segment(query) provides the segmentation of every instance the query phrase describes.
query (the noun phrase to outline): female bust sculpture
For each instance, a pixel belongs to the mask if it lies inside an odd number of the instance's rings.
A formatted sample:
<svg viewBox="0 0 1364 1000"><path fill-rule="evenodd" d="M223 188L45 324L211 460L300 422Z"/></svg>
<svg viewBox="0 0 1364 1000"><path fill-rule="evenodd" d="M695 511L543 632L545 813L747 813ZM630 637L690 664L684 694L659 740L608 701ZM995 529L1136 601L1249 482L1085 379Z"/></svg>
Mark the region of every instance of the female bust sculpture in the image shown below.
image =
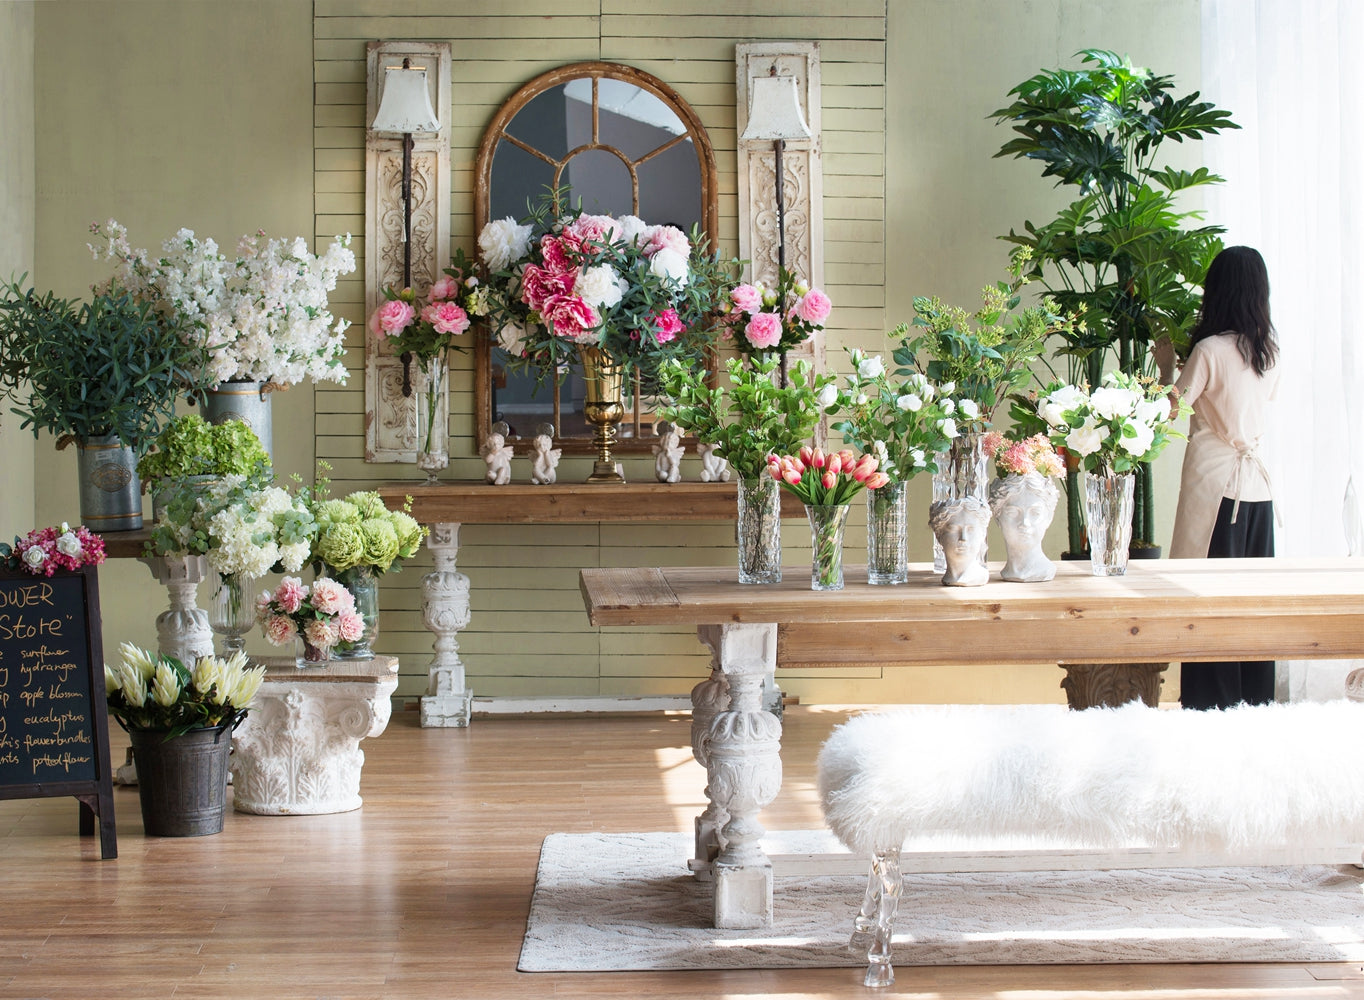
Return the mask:
<svg viewBox="0 0 1364 1000"><path fill-rule="evenodd" d="M988 582L989 572L983 561L990 515L989 507L981 500L969 496L959 499L934 501L930 508L929 524L945 556L947 568L941 582L946 586L980 586Z"/></svg>
<svg viewBox="0 0 1364 1000"><path fill-rule="evenodd" d="M1056 565L1045 557L1041 548L1043 536L1053 517L1060 493L1053 479L1033 471L1024 475L1011 475L992 481L989 491L990 507L1001 528L1006 547L1006 561L1001 573L1002 579L1013 582L1042 582L1052 580L1056 573Z"/></svg>

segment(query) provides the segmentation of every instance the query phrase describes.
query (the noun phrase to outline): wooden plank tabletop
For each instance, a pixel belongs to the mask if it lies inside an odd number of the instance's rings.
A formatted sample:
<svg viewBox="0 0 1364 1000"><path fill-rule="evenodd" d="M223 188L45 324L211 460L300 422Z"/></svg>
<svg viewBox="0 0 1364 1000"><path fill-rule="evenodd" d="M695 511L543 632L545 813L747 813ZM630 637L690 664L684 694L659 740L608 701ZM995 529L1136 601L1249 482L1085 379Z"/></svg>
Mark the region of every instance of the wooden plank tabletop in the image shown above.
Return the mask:
<svg viewBox="0 0 1364 1000"><path fill-rule="evenodd" d="M843 592L811 592L808 566L786 566L781 585L741 586L734 568L582 569L579 582L590 621L596 626L756 623L779 624L779 661L785 666L992 662L1009 663L1364 657L1364 560L1134 560L1123 577L1093 577L1086 562L1062 562L1054 582L1015 585L997 580L978 588L943 587L928 564L912 564L908 584L892 587L868 586L863 567L850 567Z"/></svg>
<svg viewBox="0 0 1364 1000"><path fill-rule="evenodd" d="M543 486L520 482L496 487L480 481L446 482L430 485L417 481L384 483L376 488L390 508L397 509L411 496L413 517L425 524L440 522L473 523L553 523L654 522L674 520L735 521L737 510L737 486L733 481L726 483L681 482L674 484L645 481L616 484L557 483ZM783 517L805 517L803 506L794 495L783 493Z"/></svg>

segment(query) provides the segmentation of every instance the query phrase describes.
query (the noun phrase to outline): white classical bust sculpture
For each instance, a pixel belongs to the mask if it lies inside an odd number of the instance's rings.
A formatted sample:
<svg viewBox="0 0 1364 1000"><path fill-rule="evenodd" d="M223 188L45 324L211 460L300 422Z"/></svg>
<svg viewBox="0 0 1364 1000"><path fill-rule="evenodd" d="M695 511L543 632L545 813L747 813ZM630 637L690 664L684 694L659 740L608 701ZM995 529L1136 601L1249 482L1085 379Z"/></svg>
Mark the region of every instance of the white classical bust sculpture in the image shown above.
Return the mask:
<svg viewBox="0 0 1364 1000"><path fill-rule="evenodd" d="M1057 566L1043 554L1041 546L1045 531L1052 521L1059 497L1059 491L1053 479L1036 472L1023 475L1012 475L995 480L990 486L989 499L991 509L1000 526L1006 546L1006 560L1001 573L1002 579L1012 582L1044 582L1055 578Z"/></svg>
<svg viewBox="0 0 1364 1000"><path fill-rule="evenodd" d="M731 471L728 465L727 459L716 454L718 445L701 443L696 448L702 464L700 476L702 482L728 482L731 477Z"/></svg>
<svg viewBox="0 0 1364 1000"><path fill-rule="evenodd" d="M536 435L533 439L531 456L532 462L531 482L535 484L554 484L557 478L557 465L562 455L562 449L553 448L554 428L552 424L539 424L536 429Z"/></svg>
<svg viewBox="0 0 1364 1000"><path fill-rule="evenodd" d="M976 497L934 501L930 508L929 524L944 553L947 567L941 583L946 586L980 586L988 582L989 570L983 563L990 515L989 507Z"/></svg>
<svg viewBox="0 0 1364 1000"><path fill-rule="evenodd" d="M506 443L506 437L511 433L506 423L500 421L494 424L484 441L480 453L487 465L486 480L491 485L507 485L511 478L511 464L514 447Z"/></svg>
<svg viewBox="0 0 1364 1000"><path fill-rule="evenodd" d="M684 451L681 441L681 433L668 421L660 421L655 424L655 430L658 440L651 448L656 459L656 477L659 482L676 483L681 479L681 461Z"/></svg>

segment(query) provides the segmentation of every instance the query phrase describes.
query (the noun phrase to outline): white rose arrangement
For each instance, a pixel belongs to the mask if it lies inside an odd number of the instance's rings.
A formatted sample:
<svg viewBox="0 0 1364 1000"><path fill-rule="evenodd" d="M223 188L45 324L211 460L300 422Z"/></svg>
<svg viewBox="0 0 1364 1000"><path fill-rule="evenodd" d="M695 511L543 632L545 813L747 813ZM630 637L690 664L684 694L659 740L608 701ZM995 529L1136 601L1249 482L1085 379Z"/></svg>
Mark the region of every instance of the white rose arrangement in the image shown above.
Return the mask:
<svg viewBox="0 0 1364 1000"><path fill-rule="evenodd" d="M1109 372L1100 387L1091 392L1082 387L1053 383L1037 401L1037 413L1047 425L1049 438L1056 447L1077 456L1086 471L1102 475L1132 472L1139 464L1153 461L1173 439L1184 437L1172 428L1174 420L1190 412L1188 405L1171 398L1172 388L1118 372Z"/></svg>

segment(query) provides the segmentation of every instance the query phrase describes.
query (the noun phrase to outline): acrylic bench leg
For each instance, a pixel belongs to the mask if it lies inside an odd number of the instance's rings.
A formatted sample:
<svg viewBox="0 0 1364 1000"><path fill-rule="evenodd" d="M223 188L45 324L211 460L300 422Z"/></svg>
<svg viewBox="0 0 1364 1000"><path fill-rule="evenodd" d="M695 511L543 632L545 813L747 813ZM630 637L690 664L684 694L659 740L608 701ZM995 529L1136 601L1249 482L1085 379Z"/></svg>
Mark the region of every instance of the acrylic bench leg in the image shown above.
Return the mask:
<svg viewBox="0 0 1364 1000"><path fill-rule="evenodd" d="M892 949L893 927L902 890L902 874L900 866L900 848L877 851L872 864L871 881L875 883L877 896L875 913L876 921L874 937L867 953L868 965L863 984L868 987L885 987L893 984ZM869 884L868 895L873 891Z"/></svg>

